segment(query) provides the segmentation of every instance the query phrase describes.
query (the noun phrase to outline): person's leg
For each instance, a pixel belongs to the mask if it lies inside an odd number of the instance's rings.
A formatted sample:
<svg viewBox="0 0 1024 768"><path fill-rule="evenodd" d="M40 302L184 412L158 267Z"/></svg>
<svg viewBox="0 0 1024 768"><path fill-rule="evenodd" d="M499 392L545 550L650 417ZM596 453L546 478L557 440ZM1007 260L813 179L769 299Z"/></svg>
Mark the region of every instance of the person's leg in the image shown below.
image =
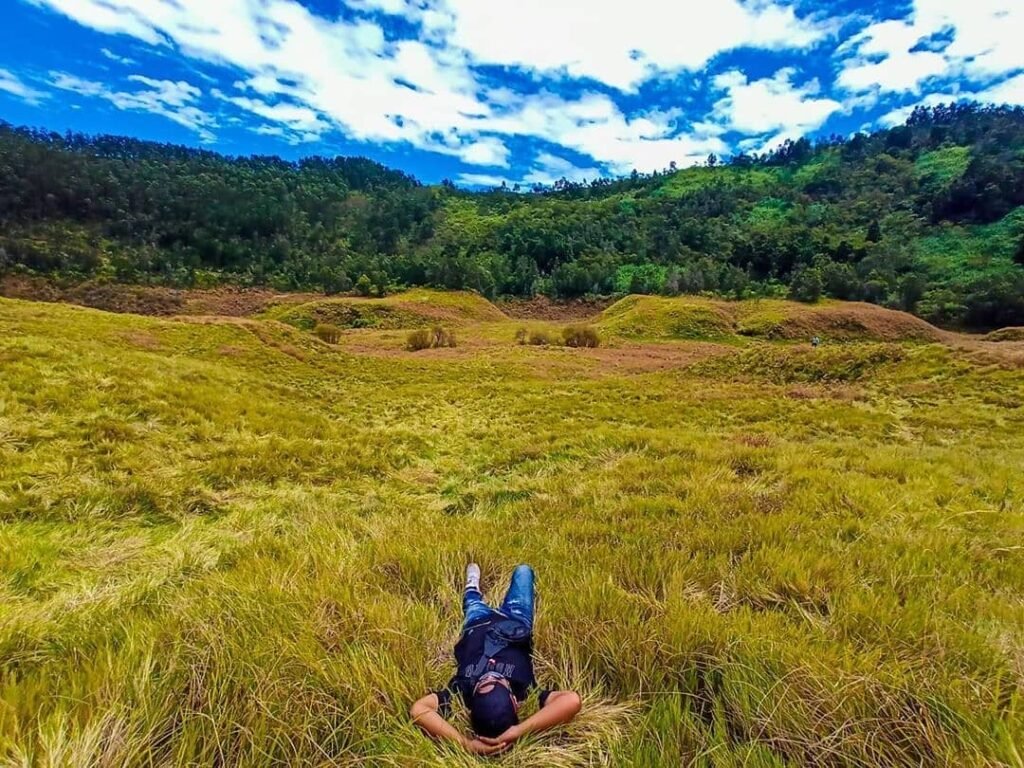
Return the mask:
<svg viewBox="0 0 1024 768"><path fill-rule="evenodd" d="M464 623L464 628L471 626L489 617L493 610L485 602L479 588L480 573L479 568L475 563L471 563L467 568L466 584L463 597Z"/></svg>
<svg viewBox="0 0 1024 768"><path fill-rule="evenodd" d="M501 613L520 619L532 629L534 614L534 571L529 565L518 565L514 570L509 587L501 607Z"/></svg>

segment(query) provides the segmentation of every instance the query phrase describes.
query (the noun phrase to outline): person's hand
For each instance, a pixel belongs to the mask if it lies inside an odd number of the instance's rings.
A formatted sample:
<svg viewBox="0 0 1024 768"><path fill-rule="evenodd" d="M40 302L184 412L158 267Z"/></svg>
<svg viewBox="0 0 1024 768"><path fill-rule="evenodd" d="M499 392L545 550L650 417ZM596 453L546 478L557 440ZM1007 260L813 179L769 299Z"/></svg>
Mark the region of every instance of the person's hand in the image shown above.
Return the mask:
<svg viewBox="0 0 1024 768"><path fill-rule="evenodd" d="M505 748L511 747L523 734L521 725L514 725L498 736L493 738L485 737L480 737L480 741L487 745L498 746Z"/></svg>
<svg viewBox="0 0 1024 768"><path fill-rule="evenodd" d="M464 746L469 753L477 755L486 756L497 754L506 750L509 745L504 743L489 743L493 740L482 739L465 739Z"/></svg>

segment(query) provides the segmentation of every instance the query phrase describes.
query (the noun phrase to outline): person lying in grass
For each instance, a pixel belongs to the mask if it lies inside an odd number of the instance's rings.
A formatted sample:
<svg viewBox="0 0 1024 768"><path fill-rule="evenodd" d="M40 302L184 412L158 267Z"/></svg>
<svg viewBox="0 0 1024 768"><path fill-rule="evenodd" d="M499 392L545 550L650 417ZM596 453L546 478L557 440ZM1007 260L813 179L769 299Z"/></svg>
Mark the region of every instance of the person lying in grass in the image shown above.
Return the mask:
<svg viewBox="0 0 1024 768"><path fill-rule="evenodd" d="M410 713L415 723L430 736L460 744L471 753L489 755L504 751L525 735L570 722L581 709L581 698L572 691L541 691L539 696L540 710L524 721L519 723L518 710L536 684L532 660L532 632L534 613L534 573L529 565L517 565L500 609L493 609L486 604L480 591L480 567L472 562L467 568L463 600L464 622L461 636L454 649L457 671L445 689L427 694L412 705ZM458 693L468 711L475 737L471 738L461 733L444 718L450 715L452 695Z"/></svg>

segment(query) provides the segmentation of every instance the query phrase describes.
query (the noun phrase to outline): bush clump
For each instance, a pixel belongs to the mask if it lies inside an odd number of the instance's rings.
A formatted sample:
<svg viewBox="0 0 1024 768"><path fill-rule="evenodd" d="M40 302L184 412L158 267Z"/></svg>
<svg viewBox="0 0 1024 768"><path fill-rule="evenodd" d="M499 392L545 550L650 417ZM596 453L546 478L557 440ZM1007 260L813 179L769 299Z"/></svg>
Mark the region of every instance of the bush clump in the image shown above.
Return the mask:
<svg viewBox="0 0 1024 768"><path fill-rule="evenodd" d="M588 326L567 326L563 331L563 339L565 346L575 348L596 348L600 346L600 337L596 329Z"/></svg>
<svg viewBox="0 0 1024 768"><path fill-rule="evenodd" d="M533 346L549 346L552 342L550 334L545 330L541 329L539 330L534 330L529 333L527 339L527 343Z"/></svg>
<svg viewBox="0 0 1024 768"><path fill-rule="evenodd" d="M418 351L426 349L449 347L453 348L457 346L455 336L452 331L441 326L435 326L430 329L418 329L408 333L406 346L409 351Z"/></svg>
<svg viewBox="0 0 1024 768"><path fill-rule="evenodd" d="M336 326L330 324L320 323L315 326L314 333L318 338L327 343L332 344L336 344L340 341L342 334L341 329Z"/></svg>
<svg viewBox="0 0 1024 768"><path fill-rule="evenodd" d="M560 337L554 336L546 329L536 329L530 330L524 327L517 329L515 337L516 343L520 345L540 346L561 345L574 348L595 348L600 346L600 337L595 327L571 325L564 328Z"/></svg>

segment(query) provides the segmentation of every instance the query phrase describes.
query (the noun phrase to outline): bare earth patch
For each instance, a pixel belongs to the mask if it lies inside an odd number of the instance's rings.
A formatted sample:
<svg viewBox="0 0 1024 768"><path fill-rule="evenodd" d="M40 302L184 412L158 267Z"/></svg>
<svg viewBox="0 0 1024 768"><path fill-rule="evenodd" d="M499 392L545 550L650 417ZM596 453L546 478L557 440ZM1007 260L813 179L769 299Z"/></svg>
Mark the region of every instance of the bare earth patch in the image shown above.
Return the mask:
<svg viewBox="0 0 1024 768"><path fill-rule="evenodd" d="M497 306L508 316L517 319L560 321L577 321L594 319L615 302L609 298L578 299L565 301L556 301L544 296L537 296L530 299L516 298L503 299L496 302Z"/></svg>
<svg viewBox="0 0 1024 768"><path fill-rule="evenodd" d="M158 350L162 346L159 340L151 334L144 331L129 331L118 334L118 337L122 340L131 345L146 350Z"/></svg>

